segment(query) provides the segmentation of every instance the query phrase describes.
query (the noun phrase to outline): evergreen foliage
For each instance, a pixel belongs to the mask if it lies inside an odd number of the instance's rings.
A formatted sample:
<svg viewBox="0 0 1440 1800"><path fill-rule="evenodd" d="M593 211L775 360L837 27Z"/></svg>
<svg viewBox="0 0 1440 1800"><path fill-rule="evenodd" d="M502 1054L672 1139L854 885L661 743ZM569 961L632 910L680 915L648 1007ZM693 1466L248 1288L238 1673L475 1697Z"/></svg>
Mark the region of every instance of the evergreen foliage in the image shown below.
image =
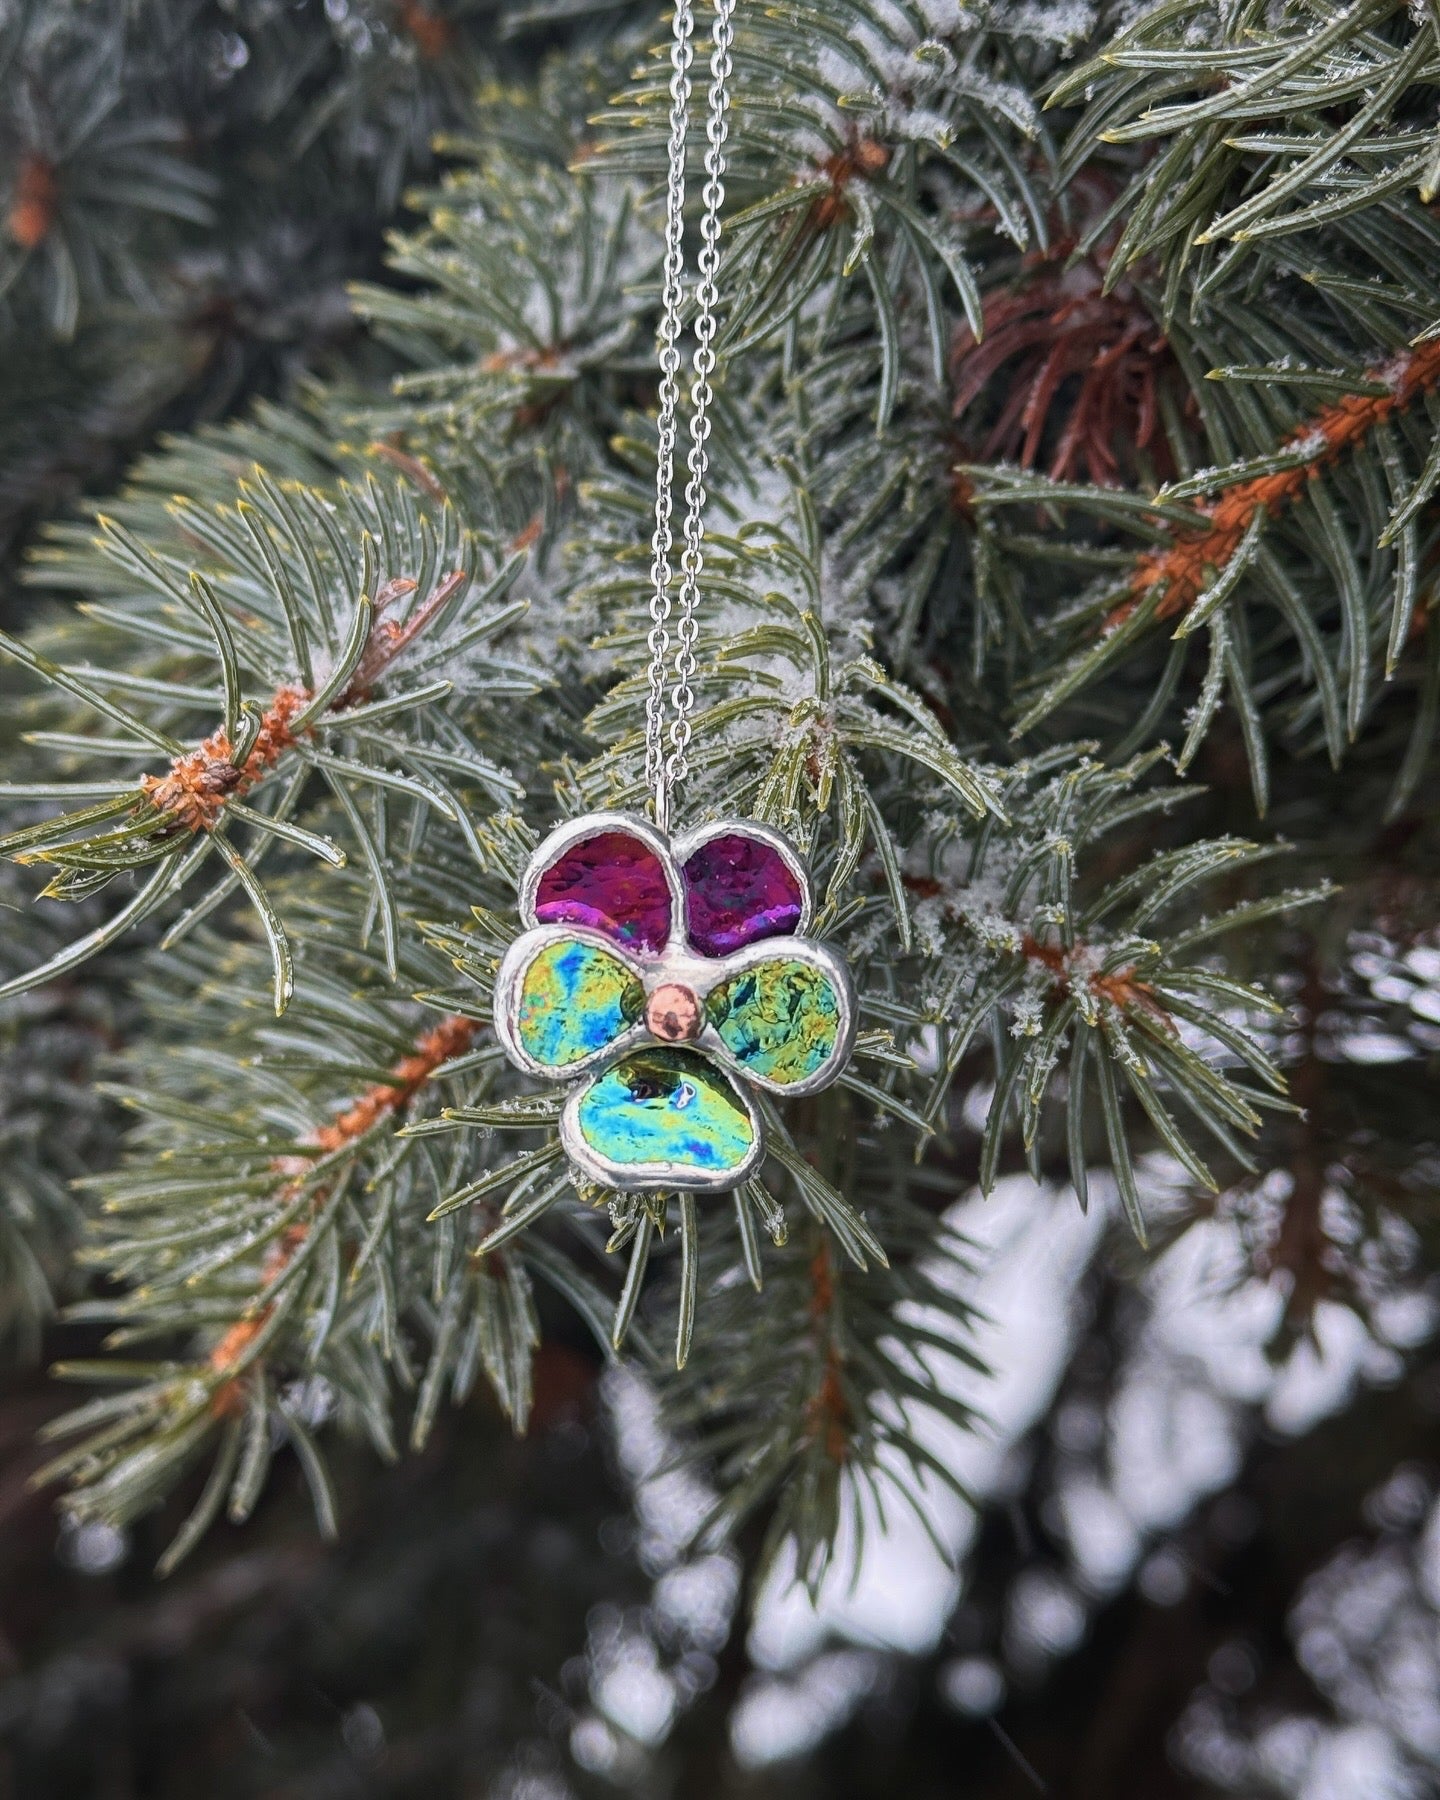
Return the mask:
<svg viewBox="0 0 1440 1800"><path fill-rule="evenodd" d="M494 68L495 20L488 6L454 6L442 14L421 0L277 3L272 0L206 0L177 8L161 0L97 6L16 0L0 19L0 343L5 346L6 390L1 436L0 535L5 540L82 483L111 478L155 426L219 414L240 396L294 378L350 335L343 283L373 266L380 222L395 212L406 176L429 163L433 133L462 119L471 90Z"/></svg>
<svg viewBox="0 0 1440 1800"><path fill-rule="evenodd" d="M664 22L646 7L442 8L380 1L285 9L241 0L178 22L168 6L17 5L5 21L2 135L13 150L0 332L43 348L6 373L11 511L35 503L34 412L110 444L148 431L223 274L283 237L268 208L387 216L434 141L444 170L410 199L381 274L331 236L284 249L281 269L359 273L347 360L233 416L170 436L131 464L113 497L52 517L27 557L24 613L5 634L7 917L0 1039L0 1325L32 1338L55 1283L104 1348L60 1371L98 1389L46 1429L69 1518L128 1525L185 1492L163 1572L259 1505L278 1453L294 1456L327 1533L344 1509L328 1467L342 1436L389 1460L423 1450L441 1408L485 1383L517 1432L532 1415L542 1324L570 1309L597 1346L653 1380L676 1454L709 1483L702 1542L741 1545L754 1583L790 1566L816 1591L896 1483L920 1520L964 1484L931 1445L932 1419L973 1430L977 1409L945 1388L947 1358L977 1370L985 1271L954 1227L952 1201L1018 1171L1110 1196L1141 1247L1219 1212L1244 1218L1255 1267L1288 1281L1283 1347L1335 1296L1367 1313L1389 1289L1382 1220L1433 1212L1432 1015L1392 1017L1405 960L1433 931L1440 453L1439 19L1388 0L1170 0L1136 9L871 0L739 7L697 712L684 816L755 816L792 834L815 870L818 932L844 947L861 997L856 1063L833 1090L774 1111L768 1164L729 1199L605 1193L572 1172L555 1136L559 1107L505 1063L487 1018L528 852L564 816L645 802L643 706L667 86ZM268 154L237 170L219 152L258 121ZM1326 1229L1339 1193L1365 1223L1351 1251ZM1381 1075L1347 1045L1398 1042ZM313 320L279 334L314 364Z"/></svg>

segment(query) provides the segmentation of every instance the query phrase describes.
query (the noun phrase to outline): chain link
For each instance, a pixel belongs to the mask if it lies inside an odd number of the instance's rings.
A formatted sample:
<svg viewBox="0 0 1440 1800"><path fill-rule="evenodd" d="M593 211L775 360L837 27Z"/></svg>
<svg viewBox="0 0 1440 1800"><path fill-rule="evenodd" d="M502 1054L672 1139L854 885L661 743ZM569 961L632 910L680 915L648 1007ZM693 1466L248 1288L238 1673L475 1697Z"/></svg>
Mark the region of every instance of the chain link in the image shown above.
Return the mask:
<svg viewBox="0 0 1440 1800"><path fill-rule="evenodd" d="M680 353L678 345L683 299L683 238L685 187L685 148L691 85L690 74L694 20L691 0L676 0L673 30L666 231L662 307L658 349L660 368L655 524L653 539L649 686L646 708L646 779L656 796L657 817L663 809L665 781L664 711L666 675L670 648L668 625L671 609L672 491Z"/></svg>
<svg viewBox="0 0 1440 1800"><path fill-rule="evenodd" d="M659 351L661 373L652 582L649 685L646 707L646 780L653 790L657 825L668 830L671 792L687 773L701 576L712 391L720 231L735 0L716 0L708 100L707 136L696 306L694 372L678 618L673 665L670 661L673 569L671 565L674 463L683 282L685 169L694 19L692 0L676 0L673 30L666 239ZM669 677L670 721L666 748L666 687Z"/></svg>

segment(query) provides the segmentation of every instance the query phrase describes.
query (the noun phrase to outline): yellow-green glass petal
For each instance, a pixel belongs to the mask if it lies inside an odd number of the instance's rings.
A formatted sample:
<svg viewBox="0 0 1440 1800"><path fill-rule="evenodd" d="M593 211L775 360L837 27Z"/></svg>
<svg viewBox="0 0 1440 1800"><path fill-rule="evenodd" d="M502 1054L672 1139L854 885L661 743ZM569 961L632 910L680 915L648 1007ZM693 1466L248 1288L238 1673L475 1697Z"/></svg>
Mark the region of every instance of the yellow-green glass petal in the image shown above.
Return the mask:
<svg viewBox="0 0 1440 1800"><path fill-rule="evenodd" d="M633 992L639 988L630 970L609 952L580 940L563 940L545 946L526 967L519 994L517 1034L522 1047L536 1063L558 1070L580 1061L611 1043L635 1016Z"/></svg>
<svg viewBox="0 0 1440 1800"><path fill-rule="evenodd" d="M631 1054L593 1081L579 1103L576 1116L580 1133L587 1144L623 1174L650 1175L661 1169L721 1174L741 1167L755 1144L756 1125L747 1105L728 1078L693 1052L682 1049L648 1049Z"/></svg>
<svg viewBox="0 0 1440 1800"><path fill-rule="evenodd" d="M709 996L709 1018L729 1050L746 1069L758 1077L786 1085L800 1082L815 1074L834 1053L840 1026L840 1008L833 986L823 971L808 963L784 957L762 962L720 984Z"/></svg>

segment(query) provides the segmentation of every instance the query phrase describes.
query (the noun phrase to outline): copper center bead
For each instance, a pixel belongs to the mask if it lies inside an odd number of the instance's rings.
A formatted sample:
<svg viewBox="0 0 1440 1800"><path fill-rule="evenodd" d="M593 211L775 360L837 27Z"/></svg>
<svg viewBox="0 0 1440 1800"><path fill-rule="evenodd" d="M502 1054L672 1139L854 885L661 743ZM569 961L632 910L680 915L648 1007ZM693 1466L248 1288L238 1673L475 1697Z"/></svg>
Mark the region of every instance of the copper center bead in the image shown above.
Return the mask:
<svg viewBox="0 0 1440 1800"><path fill-rule="evenodd" d="M692 1040L698 1036L703 1024L703 1010L697 996L687 987L677 983L666 983L656 988L648 997L645 1012L645 1022L651 1033L662 1041L674 1043Z"/></svg>

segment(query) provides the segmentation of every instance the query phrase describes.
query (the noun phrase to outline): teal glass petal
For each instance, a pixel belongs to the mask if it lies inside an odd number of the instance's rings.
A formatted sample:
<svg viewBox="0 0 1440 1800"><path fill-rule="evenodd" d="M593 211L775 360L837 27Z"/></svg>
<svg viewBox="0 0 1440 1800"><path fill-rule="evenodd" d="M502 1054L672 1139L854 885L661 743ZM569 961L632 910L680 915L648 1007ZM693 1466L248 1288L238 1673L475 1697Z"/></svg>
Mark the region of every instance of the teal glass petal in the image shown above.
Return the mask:
<svg viewBox="0 0 1440 1800"><path fill-rule="evenodd" d="M779 957L759 963L723 982L712 991L708 1003L709 1019L730 1051L746 1070L761 1078L789 1085L814 1075L834 1053L840 1027L840 1006L830 981L820 968L799 960Z"/></svg>
<svg viewBox="0 0 1440 1800"><path fill-rule="evenodd" d="M757 1127L747 1105L728 1078L692 1051L666 1048L635 1052L594 1080L579 1102L576 1120L582 1139L601 1157L621 1171L641 1176L663 1165L715 1175L741 1168L754 1147Z"/></svg>
<svg viewBox="0 0 1440 1800"><path fill-rule="evenodd" d="M608 1046L638 1014L644 994L635 976L620 960L602 948L577 940L563 940L544 946L528 965L520 986L517 1029L520 1045L536 1063L560 1070Z"/></svg>

